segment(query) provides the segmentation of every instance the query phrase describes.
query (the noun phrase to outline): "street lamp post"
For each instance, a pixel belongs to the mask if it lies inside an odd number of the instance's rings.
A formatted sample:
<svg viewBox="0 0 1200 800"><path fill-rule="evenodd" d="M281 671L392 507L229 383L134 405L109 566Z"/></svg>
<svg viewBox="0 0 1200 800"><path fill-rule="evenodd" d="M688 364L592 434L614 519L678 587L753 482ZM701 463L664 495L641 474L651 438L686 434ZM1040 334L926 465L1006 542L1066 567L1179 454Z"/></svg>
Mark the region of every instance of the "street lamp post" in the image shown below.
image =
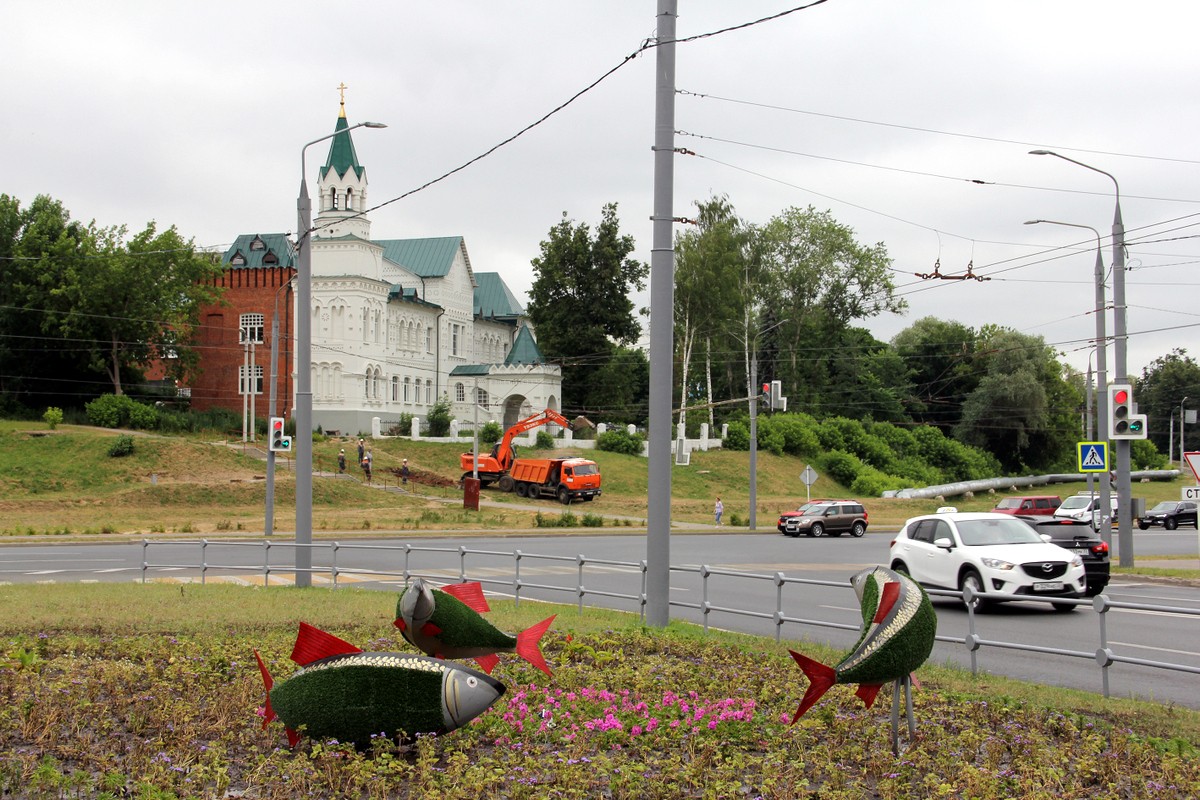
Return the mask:
<svg viewBox="0 0 1200 800"><path fill-rule="evenodd" d="M1179 451L1180 455L1179 460L1181 470L1185 462L1185 404L1189 398L1185 396L1181 399L1180 406L1180 446Z"/></svg>
<svg viewBox="0 0 1200 800"><path fill-rule="evenodd" d="M1122 381L1127 380L1127 343L1125 281L1124 229L1121 211L1119 183L1113 175L1103 170L1052 151L1038 149L1029 152L1034 155L1050 155L1104 175L1113 181L1115 190L1115 208L1112 226L1114 328L1115 352L1115 374ZM1131 444L1129 440L1120 439L1114 442L1117 471L1119 565L1125 567L1134 566L1132 523L1132 509L1130 465Z"/></svg>
<svg viewBox="0 0 1200 800"><path fill-rule="evenodd" d="M296 587L311 587L312 502L312 426L311 291L311 202L306 181L305 153L308 147L360 127L385 128L386 124L375 122L361 122L308 142L301 149L301 181L298 198L296 323L297 339L297 370L295 415L296 425L295 449L296 479Z"/></svg>
<svg viewBox="0 0 1200 800"><path fill-rule="evenodd" d="M1038 219L1027 221L1026 225L1043 223L1091 230L1096 237L1096 253L1094 269L1095 299L1095 329L1097 372L1096 413L1096 428L1088 427L1088 435L1099 439L1107 417L1107 352L1105 314L1106 308L1106 296L1104 282L1104 268L1100 232L1090 226L1051 220ZM1100 476L1100 532L1104 541L1111 546L1111 485L1110 472L1106 469Z"/></svg>

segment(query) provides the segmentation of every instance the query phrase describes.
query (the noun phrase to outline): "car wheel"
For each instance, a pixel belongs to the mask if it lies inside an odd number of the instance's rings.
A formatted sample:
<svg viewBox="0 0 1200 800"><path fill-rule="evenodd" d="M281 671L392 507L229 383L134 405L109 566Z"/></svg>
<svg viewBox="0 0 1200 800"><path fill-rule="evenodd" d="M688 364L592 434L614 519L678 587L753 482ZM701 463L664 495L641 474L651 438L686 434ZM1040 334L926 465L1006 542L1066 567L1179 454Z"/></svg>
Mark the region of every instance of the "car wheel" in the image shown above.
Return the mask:
<svg viewBox="0 0 1200 800"><path fill-rule="evenodd" d="M514 486L514 492L518 497L525 498L527 495L527 486L525 482L516 482Z"/></svg>
<svg viewBox="0 0 1200 800"><path fill-rule="evenodd" d="M514 479L508 475L504 475L499 479L498 486L499 490L503 492L512 492L514 485Z"/></svg>
<svg viewBox="0 0 1200 800"><path fill-rule="evenodd" d="M569 490L565 486L559 488L557 495L559 502L564 505L569 504L571 498Z"/></svg>
<svg viewBox="0 0 1200 800"><path fill-rule="evenodd" d="M982 596L984 590L982 578L977 571L973 569L968 569L961 578L959 590L965 592L969 586L974 597L969 602L964 596L963 601L965 606L975 611L982 611L987 607L987 603Z"/></svg>
<svg viewBox="0 0 1200 800"><path fill-rule="evenodd" d="M1138 526L1140 530L1146 530L1150 527L1148 523L1142 522L1138 522Z"/></svg>
<svg viewBox="0 0 1200 800"><path fill-rule="evenodd" d="M907 565L902 561L894 561L889 568L895 572L903 574L911 578Z"/></svg>
<svg viewBox="0 0 1200 800"><path fill-rule="evenodd" d="M1178 526L1178 522L1174 517L1169 517L1164 521L1164 526L1166 530L1171 531L1175 530Z"/></svg>
<svg viewBox="0 0 1200 800"><path fill-rule="evenodd" d="M1072 603L1052 603L1053 610L1058 613L1067 613L1075 611L1077 606Z"/></svg>
<svg viewBox="0 0 1200 800"><path fill-rule="evenodd" d="M821 537L825 535L825 530L823 524L816 522L811 525L809 532L809 536Z"/></svg>
<svg viewBox="0 0 1200 800"><path fill-rule="evenodd" d="M861 537L865 534L866 526L861 522L855 522L850 532L852 536L856 537Z"/></svg>

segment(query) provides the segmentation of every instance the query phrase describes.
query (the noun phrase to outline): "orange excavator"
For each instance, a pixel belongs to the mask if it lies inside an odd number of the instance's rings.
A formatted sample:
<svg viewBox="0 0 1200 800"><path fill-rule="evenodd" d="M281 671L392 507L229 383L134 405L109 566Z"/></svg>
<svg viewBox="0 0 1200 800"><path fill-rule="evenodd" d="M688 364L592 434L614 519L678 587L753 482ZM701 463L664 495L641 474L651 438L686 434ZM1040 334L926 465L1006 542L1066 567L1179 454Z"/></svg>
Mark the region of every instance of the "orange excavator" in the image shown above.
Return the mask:
<svg viewBox="0 0 1200 800"><path fill-rule="evenodd" d="M500 441L492 448L490 455L479 455L477 469L481 487L485 487L494 482L498 482L502 491L512 491L514 482L509 474L516 456L512 441L515 437L531 429L548 424L556 424L569 429L574 429L573 424L555 410L548 409L521 420L507 430ZM469 452L461 454L462 479L472 477L475 470L475 459L473 453Z"/></svg>

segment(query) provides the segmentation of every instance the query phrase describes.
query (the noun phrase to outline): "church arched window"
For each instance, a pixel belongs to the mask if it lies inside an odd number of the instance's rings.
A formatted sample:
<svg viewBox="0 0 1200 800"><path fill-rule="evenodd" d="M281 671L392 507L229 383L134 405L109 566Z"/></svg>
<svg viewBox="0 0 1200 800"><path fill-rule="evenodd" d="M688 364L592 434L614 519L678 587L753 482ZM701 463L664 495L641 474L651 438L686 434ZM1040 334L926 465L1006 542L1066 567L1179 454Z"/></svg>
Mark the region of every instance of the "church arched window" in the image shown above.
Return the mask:
<svg viewBox="0 0 1200 800"><path fill-rule="evenodd" d="M354 211L352 200L353 196L353 189L348 187L346 191L345 202L345 211Z"/></svg>
<svg viewBox="0 0 1200 800"><path fill-rule="evenodd" d="M330 206L331 210L338 210L338 200L337 189L334 187L330 189Z"/></svg>

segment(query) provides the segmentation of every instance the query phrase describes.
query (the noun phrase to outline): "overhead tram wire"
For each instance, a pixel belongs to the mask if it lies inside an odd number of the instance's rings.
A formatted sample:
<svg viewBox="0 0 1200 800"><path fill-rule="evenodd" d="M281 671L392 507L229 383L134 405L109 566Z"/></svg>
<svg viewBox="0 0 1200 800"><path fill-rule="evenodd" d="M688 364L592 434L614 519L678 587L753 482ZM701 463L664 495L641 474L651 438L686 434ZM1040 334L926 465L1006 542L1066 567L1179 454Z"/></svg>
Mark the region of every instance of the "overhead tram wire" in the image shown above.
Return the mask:
<svg viewBox="0 0 1200 800"><path fill-rule="evenodd" d="M423 184L402 194L354 214L350 219L362 216L420 192L440 182L486 158L548 120L594 89L642 53L658 46L662 43L655 39L646 39L631 53L624 57L621 61L556 107L515 133L462 164ZM789 15L824 4L830 0L813 0L812 2L757 19L709 32L675 39L672 44L685 44L734 32L783 18ZM315 226L299 235L306 235L319 230L320 226Z"/></svg>
<svg viewBox="0 0 1200 800"><path fill-rule="evenodd" d="M833 119L860 124L879 126L924 133L1029 147L1044 147L1048 149L1061 150L1126 158L1169 162L1187 164L1200 164L1200 160L1126 153L1085 148L1066 145L1049 145L1039 142L1013 140L974 134L945 131L930 128L878 121L806 110L709 94L677 89L680 95L763 108L797 114Z"/></svg>

